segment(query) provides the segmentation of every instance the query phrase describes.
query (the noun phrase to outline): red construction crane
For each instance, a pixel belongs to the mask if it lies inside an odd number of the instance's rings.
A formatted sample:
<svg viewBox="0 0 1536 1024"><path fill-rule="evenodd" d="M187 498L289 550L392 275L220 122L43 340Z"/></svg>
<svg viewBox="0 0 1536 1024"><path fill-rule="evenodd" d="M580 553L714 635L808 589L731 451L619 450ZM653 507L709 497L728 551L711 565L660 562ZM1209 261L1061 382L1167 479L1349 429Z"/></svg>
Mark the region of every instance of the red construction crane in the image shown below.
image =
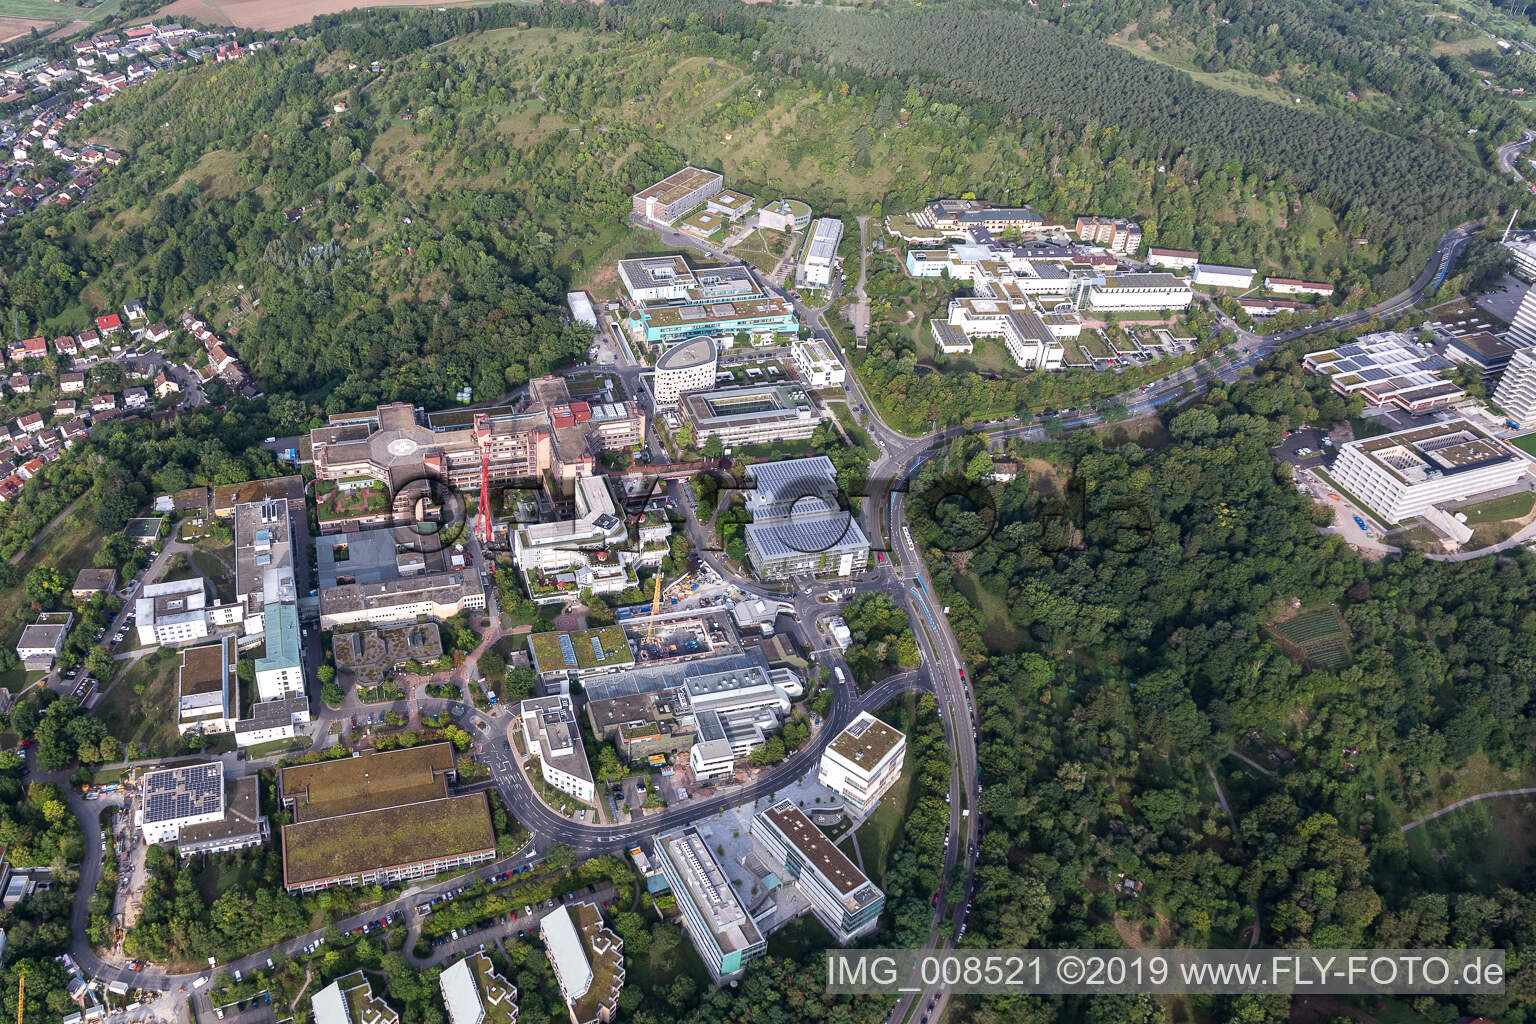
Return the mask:
<svg viewBox="0 0 1536 1024"><path fill-rule="evenodd" d="M493 523L489 474L491 431L489 417L484 414L477 414L474 419L474 432L479 448L481 464L480 471L480 489L478 510L480 518L482 544L491 544Z"/></svg>

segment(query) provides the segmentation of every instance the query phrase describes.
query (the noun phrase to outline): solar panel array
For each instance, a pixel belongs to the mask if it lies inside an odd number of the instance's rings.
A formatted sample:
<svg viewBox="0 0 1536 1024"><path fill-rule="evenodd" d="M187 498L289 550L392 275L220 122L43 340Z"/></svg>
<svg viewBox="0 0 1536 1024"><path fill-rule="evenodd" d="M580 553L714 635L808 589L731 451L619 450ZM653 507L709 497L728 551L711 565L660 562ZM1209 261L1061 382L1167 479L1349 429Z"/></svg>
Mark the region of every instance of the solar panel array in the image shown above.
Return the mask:
<svg viewBox="0 0 1536 1024"><path fill-rule="evenodd" d="M593 636L589 638L596 658L600 663L605 657L604 650L601 643L600 638L596 636Z"/></svg>
<svg viewBox="0 0 1536 1024"><path fill-rule="evenodd" d="M563 659L566 666L575 668L578 664L574 647L569 635L562 633L557 637L561 650Z"/></svg>
<svg viewBox="0 0 1536 1024"><path fill-rule="evenodd" d="M144 819L147 824L217 812L222 809L223 793L222 768L217 762L176 768L151 773L145 777L143 788Z"/></svg>

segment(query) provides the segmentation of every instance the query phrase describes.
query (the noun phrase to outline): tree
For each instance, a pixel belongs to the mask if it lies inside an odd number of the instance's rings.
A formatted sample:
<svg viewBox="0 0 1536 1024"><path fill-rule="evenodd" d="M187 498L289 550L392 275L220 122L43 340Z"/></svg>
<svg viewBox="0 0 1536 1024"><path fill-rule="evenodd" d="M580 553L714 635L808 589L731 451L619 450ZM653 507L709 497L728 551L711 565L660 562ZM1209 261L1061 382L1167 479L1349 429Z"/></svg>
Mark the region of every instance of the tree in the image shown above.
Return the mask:
<svg viewBox="0 0 1536 1024"><path fill-rule="evenodd" d="M723 455L724 451L724 446L718 434L711 434L706 440L701 451L705 456L712 459L717 459Z"/></svg>
<svg viewBox="0 0 1536 1024"><path fill-rule="evenodd" d="M40 565L27 574L24 585L27 596L33 603L46 609L56 606L61 597L70 588L70 581L60 570L52 566Z"/></svg>
<svg viewBox="0 0 1536 1024"><path fill-rule="evenodd" d="M574 864L576 855L574 849L562 843L557 843L545 854L545 861L551 867L558 870L568 869Z"/></svg>
<svg viewBox="0 0 1536 1024"><path fill-rule="evenodd" d="M336 671L335 667L329 664L323 664L317 670L317 678L323 685L333 683L336 678Z"/></svg>

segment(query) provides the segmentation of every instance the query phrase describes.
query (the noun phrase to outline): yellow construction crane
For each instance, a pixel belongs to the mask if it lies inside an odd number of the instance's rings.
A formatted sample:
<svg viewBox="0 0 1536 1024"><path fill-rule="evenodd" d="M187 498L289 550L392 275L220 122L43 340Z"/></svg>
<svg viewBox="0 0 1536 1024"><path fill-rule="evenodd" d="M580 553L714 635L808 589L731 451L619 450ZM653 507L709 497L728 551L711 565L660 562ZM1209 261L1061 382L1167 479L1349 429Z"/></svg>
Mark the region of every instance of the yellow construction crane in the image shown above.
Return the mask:
<svg viewBox="0 0 1536 1024"><path fill-rule="evenodd" d="M25 973L20 973L18 981L17 1022L17 1024L23 1024L24 1002Z"/></svg>
<svg viewBox="0 0 1536 1024"><path fill-rule="evenodd" d="M653 641L655 621L660 609L662 594L662 584L663 572L658 568L655 579L655 585L652 606L647 628L646 639L647 644Z"/></svg>

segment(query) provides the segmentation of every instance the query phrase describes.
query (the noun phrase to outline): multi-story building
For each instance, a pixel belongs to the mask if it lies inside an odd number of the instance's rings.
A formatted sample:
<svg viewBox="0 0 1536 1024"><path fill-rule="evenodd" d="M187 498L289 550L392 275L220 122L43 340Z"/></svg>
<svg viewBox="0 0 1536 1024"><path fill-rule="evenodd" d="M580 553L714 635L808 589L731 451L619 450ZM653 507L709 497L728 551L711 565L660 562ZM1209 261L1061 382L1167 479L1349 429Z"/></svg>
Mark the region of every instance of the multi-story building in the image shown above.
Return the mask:
<svg viewBox="0 0 1536 1024"><path fill-rule="evenodd" d="M495 837L484 792L449 795L449 782L455 775L455 754L451 743L439 743L378 753L366 749L344 759L281 768L278 777L278 799L292 813L293 822L283 827L284 886L289 892L310 892L341 885L382 884L430 876L487 862L495 858Z"/></svg>
<svg viewBox="0 0 1536 1024"><path fill-rule="evenodd" d="M722 175L713 171L687 166L632 196L632 212L649 220L669 224L720 193L724 187Z"/></svg>
<svg viewBox="0 0 1536 1024"><path fill-rule="evenodd" d="M842 387L846 379L846 368L827 343L819 339L797 340L792 347L792 363L797 374L808 388L821 389Z"/></svg>
<svg viewBox="0 0 1536 1024"><path fill-rule="evenodd" d="M1388 331L1363 336L1334 348L1307 353L1302 364L1307 371L1330 377L1331 389L1344 396L1358 395L1367 407L1391 406L1417 416L1450 406L1465 396L1463 390L1445 378L1446 372L1455 368L1453 363L1418 343L1406 333Z"/></svg>
<svg viewBox="0 0 1536 1024"><path fill-rule="evenodd" d="M752 197L730 189L723 189L706 201L705 210L718 214L733 222L749 214L755 206L755 201Z"/></svg>
<svg viewBox="0 0 1536 1024"><path fill-rule="evenodd" d="M807 228L811 220L812 210L807 204L799 200L782 198L773 201L760 208L758 218L760 227L771 230L789 233Z"/></svg>
<svg viewBox="0 0 1536 1024"><path fill-rule="evenodd" d="M443 970L439 980L450 1024L518 1024L517 989L498 973L484 951L473 951Z"/></svg>
<svg viewBox="0 0 1536 1024"><path fill-rule="evenodd" d="M42 612L34 623L25 626L14 650L26 669L33 671L46 671L51 669L63 646L73 622L73 612Z"/></svg>
<svg viewBox="0 0 1536 1024"><path fill-rule="evenodd" d="M1529 347L1536 346L1536 286L1526 291L1515 313L1507 334L1510 340L1520 347Z"/></svg>
<svg viewBox="0 0 1536 1024"><path fill-rule="evenodd" d="M861 713L823 750L818 776L820 782L840 795L857 817L865 817L871 812L885 793L901 776L906 745L904 735L866 711Z"/></svg>
<svg viewBox="0 0 1536 1024"><path fill-rule="evenodd" d="M654 847L657 865L669 884L683 918L684 928L717 984L739 977L748 962L766 954L766 940L735 892L698 830L690 826L657 836Z"/></svg>
<svg viewBox="0 0 1536 1024"><path fill-rule="evenodd" d="M1097 245L1115 252L1134 253L1139 249L1142 239L1142 233L1139 225L1124 218L1079 215L1076 219L1075 233L1084 244Z"/></svg>
<svg viewBox="0 0 1536 1024"><path fill-rule="evenodd" d="M992 234L1017 233L1031 238L1063 233L1064 225L1047 222L1043 215L1029 207L995 207L985 201L941 199L929 202L924 209L913 214L913 221L923 227L927 227L946 235L955 236L981 230Z"/></svg>
<svg viewBox="0 0 1536 1024"><path fill-rule="evenodd" d="M1087 287L1087 305L1096 310L1114 311L1163 310L1186 308L1194 299L1193 291L1185 280L1168 273L1123 273L1106 275Z"/></svg>
<svg viewBox="0 0 1536 1024"><path fill-rule="evenodd" d="M1512 253L1515 274L1526 281L1536 280L1536 237L1527 231L1516 234L1507 232L1501 243Z"/></svg>
<svg viewBox="0 0 1536 1024"><path fill-rule="evenodd" d="M224 852L262 844L267 836L267 821L260 813L255 777L226 781L219 761L158 769L145 774L139 784L135 823L146 845L175 845L184 856L205 852Z"/></svg>
<svg viewBox="0 0 1536 1024"><path fill-rule="evenodd" d="M710 437L719 437L723 445L756 444L810 438L825 417L806 391L796 385L769 384L686 394L679 402L679 411L694 427L695 443L701 445Z"/></svg>
<svg viewBox="0 0 1536 1024"><path fill-rule="evenodd" d="M485 591L471 572L458 570L425 573L372 583L343 584L326 590L319 595L321 629L333 629L339 626L363 624L378 626L414 621L421 617L446 620L465 610L485 609Z"/></svg>
<svg viewBox="0 0 1536 1024"><path fill-rule="evenodd" d="M704 335L728 340L741 333L750 336L789 336L798 334L799 322L791 302L775 295L737 300L698 304L644 305L631 312L631 321L648 345L665 345L696 336Z"/></svg>
<svg viewBox="0 0 1536 1024"><path fill-rule="evenodd" d="M1256 269L1199 263L1194 268L1192 280L1195 285L1207 287L1247 289L1252 286L1256 273Z"/></svg>
<svg viewBox="0 0 1536 1024"><path fill-rule="evenodd" d="M288 502L270 499L236 506L234 520L236 604L241 604L246 637L261 636L265 650L255 665L256 697L261 702L305 693L305 661L300 639L297 587L294 572L292 510Z"/></svg>
<svg viewBox="0 0 1536 1024"><path fill-rule="evenodd" d="M1493 401L1508 419L1524 427L1536 426L1536 349L1522 349L1515 352L1507 364L1493 397Z"/></svg>
<svg viewBox="0 0 1536 1024"><path fill-rule="evenodd" d="M1477 367L1484 383L1489 383L1506 369L1518 348L1507 340L1487 331L1478 331L1456 334L1441 330L1435 333L1446 342L1443 351L1446 358L1454 362Z"/></svg>
<svg viewBox="0 0 1536 1024"><path fill-rule="evenodd" d="M550 785L588 804L595 804L595 786L570 698L560 695L523 700L518 708L527 749L539 758L541 775Z"/></svg>
<svg viewBox="0 0 1536 1024"><path fill-rule="evenodd" d="M714 387L718 368L718 346L713 338L705 336L686 340L667 349L656 361L652 381L654 404L657 409L673 408L684 394L695 391L708 390Z"/></svg>
<svg viewBox="0 0 1536 1024"><path fill-rule="evenodd" d="M754 464L745 471L752 486L747 505L754 518L745 528L747 548L754 568L764 579L780 579L805 573L847 576L868 566L869 543L853 516L839 507L835 469L825 456Z"/></svg>
<svg viewBox="0 0 1536 1024"><path fill-rule="evenodd" d="M797 272L797 282L801 287L829 288L836 265L837 253L843 231L842 222L836 218L822 217L816 221L806 243Z"/></svg>
<svg viewBox="0 0 1536 1024"><path fill-rule="evenodd" d="M399 1014L381 998L371 993L371 985L362 971L358 970L335 980L315 993L311 1000L311 1006L314 1024L399 1024Z"/></svg>
<svg viewBox="0 0 1536 1024"><path fill-rule="evenodd" d="M1331 284L1279 277L1265 277L1265 290L1279 294L1310 294L1322 298L1330 297L1334 293L1334 288Z"/></svg>
<svg viewBox="0 0 1536 1024"><path fill-rule="evenodd" d="M199 577L189 579L148 584L141 589L135 602L135 627L141 644L147 646L167 646L199 641L209 636L214 627L238 624L244 619L239 605L218 606L209 604L207 582Z"/></svg>
<svg viewBox="0 0 1536 1024"><path fill-rule="evenodd" d="M760 859L785 882L792 881L819 920L840 943L845 944L875 928L886 897L845 854L787 797L753 816L749 831Z"/></svg>
<svg viewBox="0 0 1536 1024"><path fill-rule="evenodd" d="M226 636L215 644L182 649L177 684L177 727L179 733L218 734L234 731L238 710L238 681L236 675L237 654L234 636Z"/></svg>
<svg viewBox="0 0 1536 1024"><path fill-rule="evenodd" d="M632 303L639 305L663 303L701 304L759 298L766 294L747 266L740 264L694 268L683 255L674 255L621 259L617 265L618 274Z"/></svg>
<svg viewBox="0 0 1536 1024"><path fill-rule="evenodd" d="M622 940L604 925L599 909L591 902L566 903L545 915L540 923L540 936L569 1012L571 1024L606 1024L614 1019L625 978Z"/></svg>
<svg viewBox="0 0 1536 1024"><path fill-rule="evenodd" d="M1512 447L1466 420L1453 420L1343 444L1331 472L1340 485L1362 501L1387 523L1396 523L1444 504L1519 485L1532 464Z"/></svg>
<svg viewBox="0 0 1536 1024"><path fill-rule="evenodd" d="M1147 263L1151 266L1156 266L1171 269L1192 269L1199 261L1199 253L1194 251L1152 247L1148 249Z"/></svg>

